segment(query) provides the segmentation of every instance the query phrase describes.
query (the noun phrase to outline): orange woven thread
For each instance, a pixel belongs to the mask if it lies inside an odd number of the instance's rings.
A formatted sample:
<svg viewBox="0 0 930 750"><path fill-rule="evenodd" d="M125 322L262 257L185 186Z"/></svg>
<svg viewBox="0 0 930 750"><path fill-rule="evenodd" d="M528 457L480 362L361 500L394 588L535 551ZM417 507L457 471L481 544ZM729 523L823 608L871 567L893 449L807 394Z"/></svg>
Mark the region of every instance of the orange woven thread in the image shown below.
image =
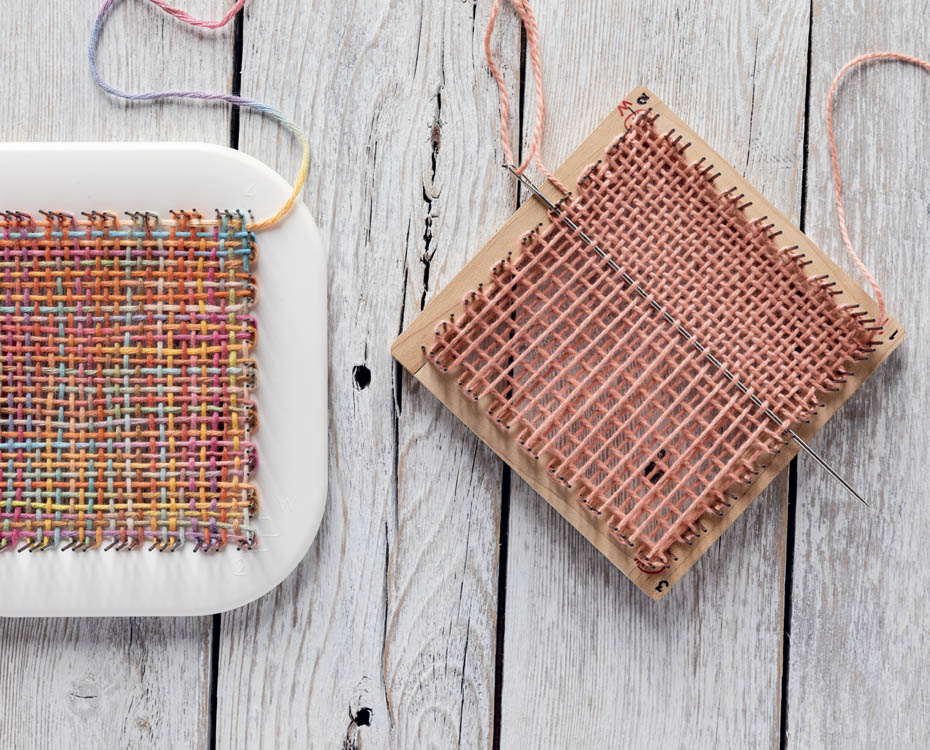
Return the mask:
<svg viewBox="0 0 930 750"><path fill-rule="evenodd" d="M619 539L631 546L647 570L670 563L674 543L689 542L703 531L701 517L728 509L736 484L753 481L762 460L785 445L785 434L756 406L561 221L556 220L524 237L522 248L494 266L488 280L466 297L463 315L439 325L428 360L442 371L456 375L462 391L488 405L488 415L552 472ZM804 274L808 262L797 248L778 248L771 223L748 219L735 189L721 194L706 163L687 163L680 140L656 130L653 116L641 116L580 179L578 193L562 204L569 216L766 404L788 424L807 419L818 405L818 393L834 390L846 379L848 362L865 358L875 345L876 329L854 305L837 305L835 282Z"/></svg>

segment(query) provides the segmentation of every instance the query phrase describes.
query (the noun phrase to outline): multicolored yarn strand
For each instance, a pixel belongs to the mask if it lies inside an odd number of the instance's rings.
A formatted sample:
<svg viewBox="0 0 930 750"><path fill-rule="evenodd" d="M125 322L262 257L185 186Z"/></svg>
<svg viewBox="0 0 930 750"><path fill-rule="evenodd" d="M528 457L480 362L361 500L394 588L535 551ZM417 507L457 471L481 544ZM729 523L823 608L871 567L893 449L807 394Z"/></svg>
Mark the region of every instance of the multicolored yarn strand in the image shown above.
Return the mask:
<svg viewBox="0 0 930 750"><path fill-rule="evenodd" d="M48 212L42 221L18 212L0 216L0 549L174 549L187 545L206 552L233 546L251 548L256 538L251 523L258 499L249 479L258 461L251 438L256 418L249 396L255 374L250 354L257 331L250 310L255 295L253 239L242 214L225 214L212 221L191 213L176 214L175 221L162 225L151 215L137 214L129 222L94 212L83 220Z"/></svg>
<svg viewBox="0 0 930 750"><path fill-rule="evenodd" d="M834 129L833 114L836 93L842 79L849 70L863 63L879 60L893 60L919 66L930 72L930 61L894 52L881 51L861 55L851 60L842 67L835 77L828 92L826 108L826 121L833 176L837 215L845 248L857 267L869 282L879 306L878 318L880 325L884 326L887 321L885 300L880 286L852 246L848 230L844 203L842 195L842 183Z"/></svg>
<svg viewBox="0 0 930 750"><path fill-rule="evenodd" d="M152 101L166 99L194 99L224 102L256 111L274 119L298 139L302 148L302 159L292 192L282 207L273 215L250 224L253 232L271 227L287 215L297 200L305 182L309 168L309 143L302 129L289 117L271 106L237 95L196 91L181 91L173 90L134 94L123 91L108 83L103 79L98 69L97 54L100 36L107 14L119 0L106 0L98 14L91 33L88 49L89 67L96 85L111 95L132 101ZM184 22L199 27L213 29L225 26L245 4L245 0L239 0L219 21L206 21L198 19L159 0L148 0L164 11Z"/></svg>

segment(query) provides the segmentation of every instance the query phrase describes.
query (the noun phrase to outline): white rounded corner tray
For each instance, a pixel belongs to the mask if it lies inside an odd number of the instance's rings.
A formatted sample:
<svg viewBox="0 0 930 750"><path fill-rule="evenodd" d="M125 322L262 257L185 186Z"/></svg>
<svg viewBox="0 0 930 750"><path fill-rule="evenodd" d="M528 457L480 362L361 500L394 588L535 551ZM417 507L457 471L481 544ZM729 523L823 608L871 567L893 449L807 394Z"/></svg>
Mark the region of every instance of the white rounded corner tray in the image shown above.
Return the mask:
<svg viewBox="0 0 930 750"><path fill-rule="evenodd" d="M35 553L0 552L0 616L135 616L198 615L220 612L246 604L274 588L298 565L316 536L324 510L327 488L327 285L326 256L317 228L307 208L300 202L278 226L257 233L257 345L253 353L259 371L254 396L261 424L254 436L260 463L252 481L258 488L257 547L251 551L193 552L190 545L173 552L95 550L79 553L54 549ZM251 210L256 218L274 214L292 190L284 179L258 160L229 148L197 143L0 143L0 210L110 211L151 211L167 217L170 210L197 208L207 217L216 209Z"/></svg>

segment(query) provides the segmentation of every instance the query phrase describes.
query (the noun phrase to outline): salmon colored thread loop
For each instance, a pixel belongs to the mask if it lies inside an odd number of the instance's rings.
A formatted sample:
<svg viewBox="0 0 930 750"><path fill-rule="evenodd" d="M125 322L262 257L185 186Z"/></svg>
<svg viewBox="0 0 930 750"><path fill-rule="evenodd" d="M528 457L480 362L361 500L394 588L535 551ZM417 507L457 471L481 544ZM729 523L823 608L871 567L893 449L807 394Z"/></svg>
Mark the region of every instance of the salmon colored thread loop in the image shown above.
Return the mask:
<svg viewBox="0 0 930 750"><path fill-rule="evenodd" d="M491 47L491 39L502 0L495 0L492 6L485 38L485 53L490 70L498 85L500 104L502 146L507 164L515 166L517 173L522 174L532 160L549 181L564 195L568 195L569 191L546 167L541 156L541 145L545 127L546 108L542 77L542 66L537 23L527 0L510 0L521 20L526 33L527 47L532 65L536 98L536 112L531 142L527 156L518 167L510 143L509 120L509 97L506 83L502 74L494 62Z"/></svg>
<svg viewBox="0 0 930 750"><path fill-rule="evenodd" d="M165 12L190 25L204 28L213 29L221 28L230 22L240 10L244 7L246 0L238 0L227 12L221 19L215 21L199 19L194 17L182 10L171 6L162 0L150 0L153 4L157 6Z"/></svg>
<svg viewBox="0 0 930 750"><path fill-rule="evenodd" d="M833 175L837 214L843 241L847 251L857 267L870 284L879 306L878 317L878 324L883 327L887 322L886 306L881 287L853 248L849 235L842 192L842 184L834 128L833 114L835 94L844 75L852 68L862 63L877 60L894 60L919 66L930 72L930 62L919 58L894 52L881 51L861 55L847 62L839 71L833 81L828 92L826 108L826 122Z"/></svg>

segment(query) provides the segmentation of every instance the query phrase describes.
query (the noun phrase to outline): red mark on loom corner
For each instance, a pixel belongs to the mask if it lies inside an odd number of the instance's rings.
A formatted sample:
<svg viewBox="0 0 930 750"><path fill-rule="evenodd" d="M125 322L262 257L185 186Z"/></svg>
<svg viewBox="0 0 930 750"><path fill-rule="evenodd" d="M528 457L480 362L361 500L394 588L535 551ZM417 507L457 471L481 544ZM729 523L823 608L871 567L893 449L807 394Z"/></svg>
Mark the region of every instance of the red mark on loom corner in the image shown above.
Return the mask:
<svg viewBox="0 0 930 750"><path fill-rule="evenodd" d="M618 106L618 112L626 115L624 119L624 126L628 128L632 118L641 113L646 111L646 109L634 109L634 103L624 100ZM648 103L649 99L649 94L643 93L636 98L636 105L644 105Z"/></svg>
<svg viewBox="0 0 930 750"><path fill-rule="evenodd" d="M635 559L635 563L641 572L652 575L653 574L657 574L661 572L665 569L665 566L660 566L656 568L651 567L647 568L645 562L637 558Z"/></svg>

